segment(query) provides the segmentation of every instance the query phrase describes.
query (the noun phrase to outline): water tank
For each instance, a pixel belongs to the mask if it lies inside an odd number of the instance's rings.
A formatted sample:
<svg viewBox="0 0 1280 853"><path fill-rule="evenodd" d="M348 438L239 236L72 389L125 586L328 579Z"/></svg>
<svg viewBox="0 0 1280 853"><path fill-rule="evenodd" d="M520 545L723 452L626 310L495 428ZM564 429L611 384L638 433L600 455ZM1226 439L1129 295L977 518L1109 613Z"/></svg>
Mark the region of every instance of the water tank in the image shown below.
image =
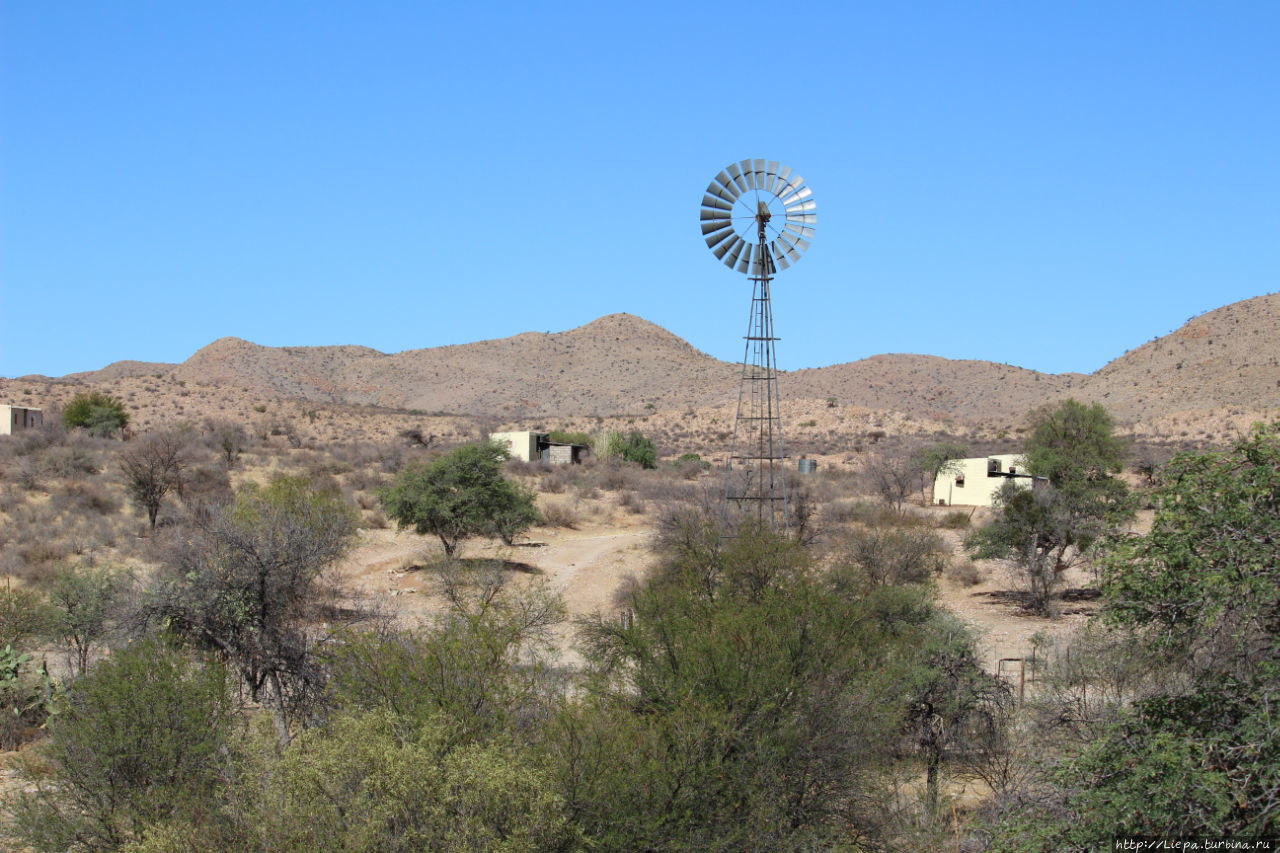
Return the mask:
<svg viewBox="0 0 1280 853"><path fill-rule="evenodd" d="M798 472L801 474L812 474L816 472L817 468L817 461L812 459L800 459L798 462Z"/></svg>

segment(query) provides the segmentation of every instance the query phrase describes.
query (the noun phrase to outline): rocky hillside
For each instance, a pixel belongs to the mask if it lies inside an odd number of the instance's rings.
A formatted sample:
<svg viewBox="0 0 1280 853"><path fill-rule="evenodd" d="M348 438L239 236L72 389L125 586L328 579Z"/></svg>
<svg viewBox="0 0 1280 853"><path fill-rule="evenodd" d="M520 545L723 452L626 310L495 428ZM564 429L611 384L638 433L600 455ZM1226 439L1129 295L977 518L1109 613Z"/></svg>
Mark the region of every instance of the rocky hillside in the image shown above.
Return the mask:
<svg viewBox="0 0 1280 853"><path fill-rule="evenodd" d="M122 361L96 372L67 377L82 382L102 382L126 377L165 374L195 386L237 388L246 393L327 403L367 404L390 408L491 416L501 419L696 409L721 405L737 397L739 367L705 354L660 327L632 315L613 314L564 333L524 333L514 337L389 354L358 346L268 348L230 337L215 341L178 366ZM836 399L840 405L898 412L929 420L952 419L976 423L1006 422L1041 404L1071 396L1104 403L1119 420L1130 422L1184 412L1235 408L1257 410L1280 407L1280 294L1270 294L1227 306L1195 318L1176 331L1129 351L1093 374L1047 374L989 362L951 360L925 355L884 355L823 368L796 371L781 377L782 395L788 401Z"/></svg>

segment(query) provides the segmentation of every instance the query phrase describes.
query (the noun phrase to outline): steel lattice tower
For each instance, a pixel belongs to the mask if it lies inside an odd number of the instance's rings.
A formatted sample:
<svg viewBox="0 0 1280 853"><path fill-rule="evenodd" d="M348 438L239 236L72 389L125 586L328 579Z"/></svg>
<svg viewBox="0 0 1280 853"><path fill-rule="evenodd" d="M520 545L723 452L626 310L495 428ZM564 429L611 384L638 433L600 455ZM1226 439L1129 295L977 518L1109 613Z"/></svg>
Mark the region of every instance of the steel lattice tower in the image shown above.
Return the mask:
<svg viewBox="0 0 1280 853"><path fill-rule="evenodd" d="M731 536L738 523L751 520L776 532L789 532L784 453L782 438L770 283L780 267L785 270L808 248L816 223L816 205L802 178L777 162L758 159L733 163L712 180L702 201L701 219L703 236L716 257L732 269L748 275L753 290L732 443L726 469L721 535Z"/></svg>

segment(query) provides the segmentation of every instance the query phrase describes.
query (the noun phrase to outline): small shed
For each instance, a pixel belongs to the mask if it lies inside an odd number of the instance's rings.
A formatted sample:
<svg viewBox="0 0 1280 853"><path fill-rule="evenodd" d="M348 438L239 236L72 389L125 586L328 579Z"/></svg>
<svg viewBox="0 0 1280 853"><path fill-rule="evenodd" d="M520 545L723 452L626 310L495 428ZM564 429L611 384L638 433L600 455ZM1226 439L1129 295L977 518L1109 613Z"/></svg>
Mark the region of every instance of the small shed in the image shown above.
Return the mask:
<svg viewBox="0 0 1280 853"><path fill-rule="evenodd" d="M990 456L953 460L935 479L933 494L935 505L946 506L961 505L991 507L996 494L1007 479L1030 487L1032 480L1026 473L1026 462L1023 454L998 454Z"/></svg>
<svg viewBox="0 0 1280 853"><path fill-rule="evenodd" d="M37 428L43 426L43 413L41 409L6 405L0 405L0 435L10 435L28 429Z"/></svg>
<svg viewBox="0 0 1280 853"><path fill-rule="evenodd" d="M490 440L507 447L513 459L529 462L539 460L555 464L578 464L591 450L585 445L551 441L547 434L524 431L490 433Z"/></svg>

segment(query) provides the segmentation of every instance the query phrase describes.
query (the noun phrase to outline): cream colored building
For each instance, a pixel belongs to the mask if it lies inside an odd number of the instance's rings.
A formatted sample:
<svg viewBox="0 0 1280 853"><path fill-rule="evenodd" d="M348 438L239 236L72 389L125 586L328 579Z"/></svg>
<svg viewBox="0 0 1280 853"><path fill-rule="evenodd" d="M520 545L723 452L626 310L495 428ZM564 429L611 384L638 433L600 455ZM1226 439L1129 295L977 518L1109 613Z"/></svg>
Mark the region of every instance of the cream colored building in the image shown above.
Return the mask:
<svg viewBox="0 0 1280 853"><path fill-rule="evenodd" d="M43 414L41 409L6 405L0 405L0 435L9 435L27 429L36 428L43 425Z"/></svg>
<svg viewBox="0 0 1280 853"><path fill-rule="evenodd" d="M992 506L994 497L1004 483L1009 480L1030 487L1032 480L1026 477L1025 457L1021 454L1000 454L991 456L955 460L935 479L933 495L935 505L952 506ZM1011 478L1007 475L1020 475Z"/></svg>
<svg viewBox="0 0 1280 853"><path fill-rule="evenodd" d="M515 431L490 433L490 440L507 448L513 459L528 462L540 459L539 434L531 431Z"/></svg>

